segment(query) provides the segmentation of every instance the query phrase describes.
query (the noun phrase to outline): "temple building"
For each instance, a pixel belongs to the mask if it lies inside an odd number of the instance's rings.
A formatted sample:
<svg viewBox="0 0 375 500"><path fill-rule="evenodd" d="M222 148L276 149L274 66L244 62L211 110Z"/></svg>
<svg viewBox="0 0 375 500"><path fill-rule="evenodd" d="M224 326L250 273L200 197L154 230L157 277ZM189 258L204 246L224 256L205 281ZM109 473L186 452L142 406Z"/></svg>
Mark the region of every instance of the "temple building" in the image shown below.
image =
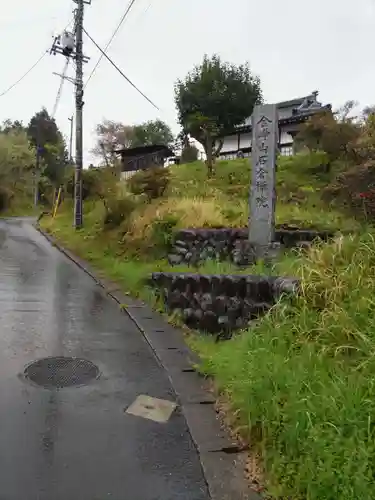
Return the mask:
<svg viewBox="0 0 375 500"><path fill-rule="evenodd" d="M311 95L282 102L277 103L279 119L279 149L281 154L287 156L293 154L294 150L293 146L295 137L299 130L299 126L315 113L325 110L331 110L331 104L324 105L318 101L318 91L313 91ZM247 157L251 155L251 140L252 136L251 115L242 125L238 126L229 134L222 138L224 142L219 155L220 159L232 159L241 156Z"/></svg>

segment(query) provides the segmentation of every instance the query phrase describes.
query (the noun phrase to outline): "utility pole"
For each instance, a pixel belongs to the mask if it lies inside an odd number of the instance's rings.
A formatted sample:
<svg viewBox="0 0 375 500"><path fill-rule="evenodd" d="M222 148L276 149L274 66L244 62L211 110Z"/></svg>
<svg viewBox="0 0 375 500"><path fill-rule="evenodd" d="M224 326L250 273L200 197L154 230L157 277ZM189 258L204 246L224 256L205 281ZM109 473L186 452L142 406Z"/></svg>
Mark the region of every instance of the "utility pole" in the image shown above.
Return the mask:
<svg viewBox="0 0 375 500"><path fill-rule="evenodd" d="M74 224L76 228L81 228L83 223L82 198L82 179L83 157L83 85L83 27L84 5L84 0L75 0L78 6L76 13L76 79L75 83L76 87L76 137L75 180L75 189L74 193L75 198L74 209Z"/></svg>
<svg viewBox="0 0 375 500"><path fill-rule="evenodd" d="M40 123L37 123L37 137L36 154L35 175L34 197L34 206L37 207L39 202L39 189L40 169L40 163L41 155L43 151L43 148L40 143L41 142L40 137Z"/></svg>
<svg viewBox="0 0 375 500"><path fill-rule="evenodd" d="M74 58L76 62L76 73L74 81L75 87L76 119L76 136L75 147L76 153L75 164L74 213L74 227L77 229L81 228L83 223L82 196L82 180L83 158L83 114L82 110L84 105L83 98L83 63L88 62L89 58L83 55L83 29L84 7L85 4L91 5L91 0L73 0L77 5L75 12L75 44L70 33L64 32L63 36L59 36L55 38L51 51L52 55L58 53L68 57ZM58 75L62 78L72 81L72 79L64 75Z"/></svg>
<svg viewBox="0 0 375 500"><path fill-rule="evenodd" d="M72 165L73 163L72 149L73 141L73 123L74 119L73 115L68 119L70 122L70 131L69 150L69 160Z"/></svg>
<svg viewBox="0 0 375 500"><path fill-rule="evenodd" d="M36 154L35 177L34 176L35 181L34 192L34 206L37 207L39 200L39 181L40 161L40 148L39 144L37 145Z"/></svg>

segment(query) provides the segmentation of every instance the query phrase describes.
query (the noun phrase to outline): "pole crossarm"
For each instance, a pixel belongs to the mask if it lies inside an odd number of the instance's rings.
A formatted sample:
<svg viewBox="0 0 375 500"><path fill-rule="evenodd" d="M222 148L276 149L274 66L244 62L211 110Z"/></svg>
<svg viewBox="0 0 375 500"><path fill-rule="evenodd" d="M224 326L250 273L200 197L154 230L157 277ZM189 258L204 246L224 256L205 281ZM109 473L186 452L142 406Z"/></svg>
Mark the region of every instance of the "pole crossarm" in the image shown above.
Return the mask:
<svg viewBox="0 0 375 500"><path fill-rule="evenodd" d="M66 55L63 51L62 47L58 45L58 37L56 37L53 45L50 51L50 55L54 55L58 54L66 56ZM77 58L77 53L76 51L72 51L70 55L67 57L69 57L76 60ZM83 55L82 56L82 62L86 63L90 61L90 57Z"/></svg>
<svg viewBox="0 0 375 500"><path fill-rule="evenodd" d="M76 83L74 78L61 74L62 73L53 72L54 75L59 76L59 77L64 79L65 80L66 80L75 85L75 83Z"/></svg>

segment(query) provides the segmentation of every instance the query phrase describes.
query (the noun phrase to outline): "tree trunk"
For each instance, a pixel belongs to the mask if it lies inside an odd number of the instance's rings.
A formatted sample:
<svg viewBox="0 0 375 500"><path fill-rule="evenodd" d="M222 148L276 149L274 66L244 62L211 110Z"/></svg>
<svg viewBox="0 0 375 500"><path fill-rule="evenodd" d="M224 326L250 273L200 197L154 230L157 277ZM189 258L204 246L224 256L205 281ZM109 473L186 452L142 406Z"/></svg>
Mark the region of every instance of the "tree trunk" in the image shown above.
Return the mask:
<svg viewBox="0 0 375 500"><path fill-rule="evenodd" d="M332 166L331 161L327 161L327 163L325 164L325 168L324 170L326 174L327 172L327 174L331 172L331 168Z"/></svg>
<svg viewBox="0 0 375 500"><path fill-rule="evenodd" d="M206 163L208 172L208 176L209 178L213 177L214 173L213 160L213 152L212 141L211 137L209 133L207 133L206 138L205 147L206 159Z"/></svg>
<svg viewBox="0 0 375 500"><path fill-rule="evenodd" d="M224 143L224 141L223 139L219 139L218 141L218 145L215 150L214 153L215 160L218 156L219 158L219 155ZM213 147L215 147L215 144L213 144Z"/></svg>

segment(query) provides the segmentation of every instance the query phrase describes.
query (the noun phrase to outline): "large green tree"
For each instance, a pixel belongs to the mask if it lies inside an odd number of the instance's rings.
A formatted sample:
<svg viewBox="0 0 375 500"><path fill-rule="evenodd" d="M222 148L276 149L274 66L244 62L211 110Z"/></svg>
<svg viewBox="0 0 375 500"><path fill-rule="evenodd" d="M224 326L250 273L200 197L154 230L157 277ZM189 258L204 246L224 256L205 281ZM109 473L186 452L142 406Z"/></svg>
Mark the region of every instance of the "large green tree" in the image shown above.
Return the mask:
<svg viewBox="0 0 375 500"><path fill-rule="evenodd" d="M178 112L178 117L180 124L185 132L202 144L205 150L209 175L213 174L213 160L222 147L222 136L233 131L234 127L241 124L245 119L251 115L255 104L262 102L262 95L260 81L258 77L252 74L248 64L238 66L222 61L218 54L211 57L205 55L202 64L198 65L188 74L184 80L178 80L175 86L175 101ZM217 148L215 148L217 138L219 138Z"/></svg>
<svg viewBox="0 0 375 500"><path fill-rule="evenodd" d="M172 132L170 128L166 123L158 119L154 120L148 121L139 125L135 125L133 129L134 137L132 146L135 147L137 146L152 145L156 144L161 145L172 146L174 141L174 137Z"/></svg>
<svg viewBox="0 0 375 500"><path fill-rule="evenodd" d="M31 119L27 129L27 133L30 142L35 148L39 148L40 154L45 166L44 175L49 178L52 183L56 185L60 183L63 177L65 164L68 156L64 139L62 134L58 128L54 119L50 117L48 112L44 107L42 110L36 113Z"/></svg>

